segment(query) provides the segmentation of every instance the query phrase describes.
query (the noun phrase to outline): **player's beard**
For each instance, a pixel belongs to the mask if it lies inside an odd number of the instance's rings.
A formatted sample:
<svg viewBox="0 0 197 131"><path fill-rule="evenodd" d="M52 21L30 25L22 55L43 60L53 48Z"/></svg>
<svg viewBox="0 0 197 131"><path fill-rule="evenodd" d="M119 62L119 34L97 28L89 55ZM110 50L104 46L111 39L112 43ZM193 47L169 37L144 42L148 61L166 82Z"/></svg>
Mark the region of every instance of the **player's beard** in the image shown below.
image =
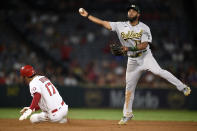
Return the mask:
<svg viewBox="0 0 197 131"><path fill-rule="evenodd" d="M138 17L137 18L137 14L136 16L131 18L132 17L128 17L128 19L131 23L132 22L136 21Z"/></svg>

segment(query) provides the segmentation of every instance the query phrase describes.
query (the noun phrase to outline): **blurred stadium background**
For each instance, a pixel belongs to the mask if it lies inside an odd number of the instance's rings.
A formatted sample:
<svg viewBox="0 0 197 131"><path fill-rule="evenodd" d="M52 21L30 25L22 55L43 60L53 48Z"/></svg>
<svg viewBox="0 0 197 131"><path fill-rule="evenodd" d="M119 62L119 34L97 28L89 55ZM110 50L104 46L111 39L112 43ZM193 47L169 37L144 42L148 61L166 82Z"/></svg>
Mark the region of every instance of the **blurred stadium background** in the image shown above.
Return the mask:
<svg viewBox="0 0 197 131"><path fill-rule="evenodd" d="M19 73L20 67L27 64L34 66L39 74L43 74L50 78L59 90L63 97L70 107L87 108L118 108L120 113L124 100L125 74L127 57L115 57L110 53L109 44L118 41L116 34L112 33L80 16L77 9L84 7L91 14L103 19L111 21L125 20L127 13L126 9L130 2L127 0L94 0L94 3L90 0L11 0L0 4L0 19L0 94L1 100L0 107L15 107L19 108L30 105L31 97L27 85L24 85ZM189 1L183 0L136 0L142 11L141 20L149 26L151 30L153 38L153 42L151 48L156 59L161 66L171 72L181 80L192 87L192 93L189 97L185 97L166 81L148 72L143 74L139 82L135 97L134 109L182 109L197 110L197 71L197 60L196 47L197 37L196 26L197 2L193 0Z"/></svg>

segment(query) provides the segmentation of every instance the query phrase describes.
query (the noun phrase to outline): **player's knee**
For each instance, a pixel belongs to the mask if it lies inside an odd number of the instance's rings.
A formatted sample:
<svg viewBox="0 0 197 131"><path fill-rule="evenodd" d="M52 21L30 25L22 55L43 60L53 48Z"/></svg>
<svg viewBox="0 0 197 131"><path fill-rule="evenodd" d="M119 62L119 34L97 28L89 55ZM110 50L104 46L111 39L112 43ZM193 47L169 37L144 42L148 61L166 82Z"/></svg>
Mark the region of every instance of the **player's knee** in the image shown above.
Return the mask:
<svg viewBox="0 0 197 131"><path fill-rule="evenodd" d="M61 120L63 118L58 114L54 115L56 116L50 115L52 116L49 116L50 121L53 122L57 122Z"/></svg>
<svg viewBox="0 0 197 131"><path fill-rule="evenodd" d="M38 117L38 115L37 114L33 114L32 116L31 114L30 121L31 123L35 123L39 122Z"/></svg>

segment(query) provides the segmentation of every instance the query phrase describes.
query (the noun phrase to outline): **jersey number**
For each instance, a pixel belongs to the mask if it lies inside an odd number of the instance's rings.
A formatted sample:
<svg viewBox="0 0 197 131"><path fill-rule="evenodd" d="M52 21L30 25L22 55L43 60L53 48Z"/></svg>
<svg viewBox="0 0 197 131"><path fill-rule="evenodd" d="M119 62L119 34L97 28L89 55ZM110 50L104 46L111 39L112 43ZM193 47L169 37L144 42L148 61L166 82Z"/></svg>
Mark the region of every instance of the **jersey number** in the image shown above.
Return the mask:
<svg viewBox="0 0 197 131"><path fill-rule="evenodd" d="M48 91L50 96L52 96L52 95L56 93L55 88L51 82L47 82L49 83L45 84L46 89L47 87L47 91ZM51 91L50 89L52 88L52 92ZM53 94L52 93L53 92Z"/></svg>

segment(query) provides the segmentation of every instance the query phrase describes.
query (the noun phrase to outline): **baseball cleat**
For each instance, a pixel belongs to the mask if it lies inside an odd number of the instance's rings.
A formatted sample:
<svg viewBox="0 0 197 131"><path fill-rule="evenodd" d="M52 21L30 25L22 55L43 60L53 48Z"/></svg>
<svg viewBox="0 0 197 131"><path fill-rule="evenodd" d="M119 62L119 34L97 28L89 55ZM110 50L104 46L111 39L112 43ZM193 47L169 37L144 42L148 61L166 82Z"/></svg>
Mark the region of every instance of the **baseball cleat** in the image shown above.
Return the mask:
<svg viewBox="0 0 197 131"><path fill-rule="evenodd" d="M119 125L123 125L128 124L126 123L134 117L134 115L130 116L132 117L127 117L123 116L122 118L118 123Z"/></svg>
<svg viewBox="0 0 197 131"><path fill-rule="evenodd" d="M58 122L62 124L64 123L67 123L68 119L67 121L67 118L63 118L63 119Z"/></svg>
<svg viewBox="0 0 197 131"><path fill-rule="evenodd" d="M189 88L188 86L186 87L182 90L185 96L188 96L191 92L190 86Z"/></svg>

